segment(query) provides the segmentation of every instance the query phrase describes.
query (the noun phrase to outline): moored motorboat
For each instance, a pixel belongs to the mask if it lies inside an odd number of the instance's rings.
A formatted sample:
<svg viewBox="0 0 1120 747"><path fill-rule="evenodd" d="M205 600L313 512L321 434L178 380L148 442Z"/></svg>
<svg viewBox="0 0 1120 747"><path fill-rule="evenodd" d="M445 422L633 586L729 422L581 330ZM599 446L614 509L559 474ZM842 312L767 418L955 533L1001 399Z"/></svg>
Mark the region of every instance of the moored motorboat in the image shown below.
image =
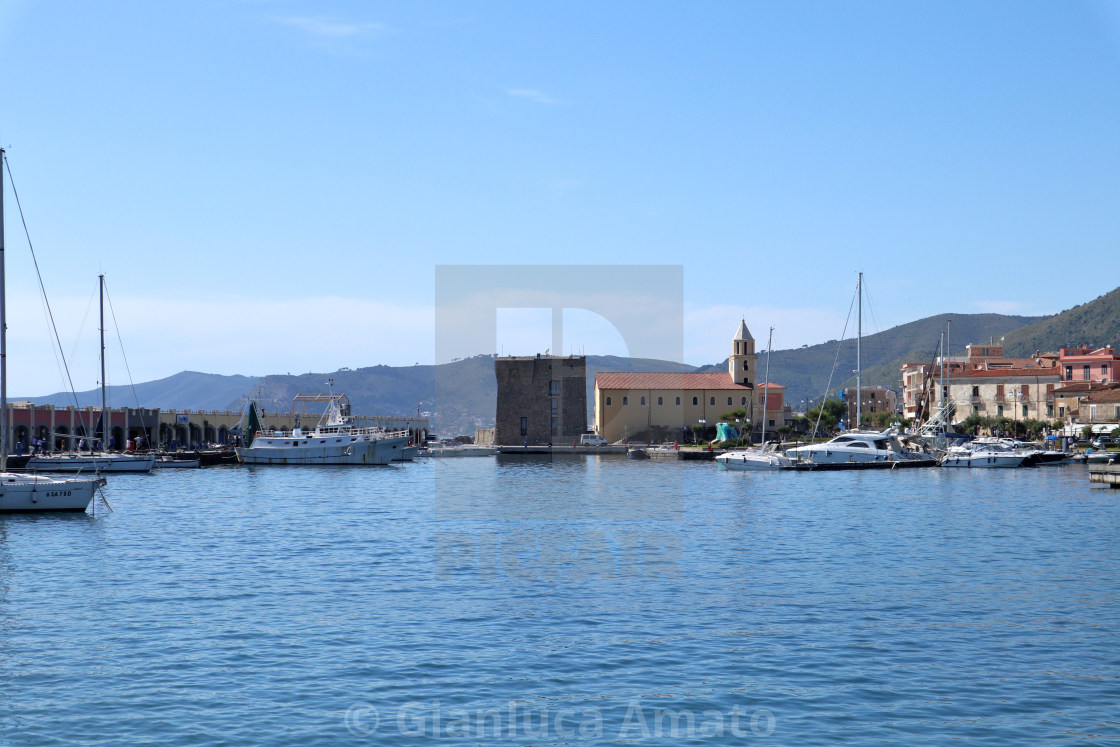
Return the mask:
<svg viewBox="0 0 1120 747"><path fill-rule="evenodd" d="M785 455L794 460L796 467L828 466L835 468L857 465L864 467L932 466L937 464L937 460L928 454L907 448L892 427L882 431L849 431L839 435L824 443L794 447L786 450Z"/></svg>
<svg viewBox="0 0 1120 747"><path fill-rule="evenodd" d="M180 468L199 468L202 462L197 458L180 458L168 455L164 455L156 458L155 466L157 469Z"/></svg>
<svg viewBox="0 0 1120 747"><path fill-rule="evenodd" d="M774 470L793 467L795 461L779 450L777 444L770 443L761 448L739 449L728 451L715 457L715 461L723 469L740 471L759 470Z"/></svg>
<svg viewBox="0 0 1120 747"><path fill-rule="evenodd" d="M950 447L940 461L940 465L944 467L989 468L1012 468L1029 465L1030 455L1024 451L1015 450L999 444L989 443L985 444L955 445Z"/></svg>
<svg viewBox="0 0 1120 747"><path fill-rule="evenodd" d="M432 444L427 448L428 456L439 458L466 457L480 457L496 455L498 451L497 447L472 444Z"/></svg>

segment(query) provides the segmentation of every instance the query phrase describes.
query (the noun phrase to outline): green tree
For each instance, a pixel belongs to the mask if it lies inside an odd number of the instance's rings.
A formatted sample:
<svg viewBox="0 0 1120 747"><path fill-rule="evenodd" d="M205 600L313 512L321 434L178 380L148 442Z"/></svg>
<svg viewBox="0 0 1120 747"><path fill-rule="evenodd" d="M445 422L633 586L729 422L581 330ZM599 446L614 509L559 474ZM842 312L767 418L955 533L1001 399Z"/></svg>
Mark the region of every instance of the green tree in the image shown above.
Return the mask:
<svg viewBox="0 0 1120 747"><path fill-rule="evenodd" d="M825 433L835 431L839 423L847 415L847 406L841 399L827 399L821 407L811 409L806 415L810 430L816 425L819 415L820 421L819 429Z"/></svg>

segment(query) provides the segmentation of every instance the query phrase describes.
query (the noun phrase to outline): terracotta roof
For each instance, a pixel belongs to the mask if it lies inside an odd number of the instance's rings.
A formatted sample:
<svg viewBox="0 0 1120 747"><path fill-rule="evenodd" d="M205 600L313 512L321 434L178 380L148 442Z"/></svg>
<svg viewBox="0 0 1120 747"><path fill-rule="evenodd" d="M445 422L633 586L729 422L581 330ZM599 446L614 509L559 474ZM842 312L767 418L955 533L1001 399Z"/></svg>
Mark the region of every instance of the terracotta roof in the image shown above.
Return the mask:
<svg viewBox="0 0 1120 747"><path fill-rule="evenodd" d="M1064 385L1054 389L1054 394L1072 394L1086 392L1094 392L1103 391L1111 389L1120 388L1120 384L1113 383L1109 383L1077 381L1078 382L1068 382Z"/></svg>
<svg viewBox="0 0 1120 747"><path fill-rule="evenodd" d="M1120 403L1120 389L1110 389L1112 390L1097 391L1083 398L1080 402L1082 405L1086 404L1109 403Z"/></svg>
<svg viewBox="0 0 1120 747"><path fill-rule="evenodd" d="M754 386L746 386L734 383L728 372L708 373L634 372L597 372L595 379L595 387L602 390L609 389L663 389L667 390L734 389L753 390Z"/></svg>
<svg viewBox="0 0 1120 747"><path fill-rule="evenodd" d="M777 384L773 382L765 383L757 385L759 389L785 389L788 388L784 385Z"/></svg>
<svg viewBox="0 0 1120 747"><path fill-rule="evenodd" d="M987 378L1010 377L1052 377L1060 375L1059 369L1055 367L1049 368L1009 368L990 370L967 370L957 373L955 378Z"/></svg>

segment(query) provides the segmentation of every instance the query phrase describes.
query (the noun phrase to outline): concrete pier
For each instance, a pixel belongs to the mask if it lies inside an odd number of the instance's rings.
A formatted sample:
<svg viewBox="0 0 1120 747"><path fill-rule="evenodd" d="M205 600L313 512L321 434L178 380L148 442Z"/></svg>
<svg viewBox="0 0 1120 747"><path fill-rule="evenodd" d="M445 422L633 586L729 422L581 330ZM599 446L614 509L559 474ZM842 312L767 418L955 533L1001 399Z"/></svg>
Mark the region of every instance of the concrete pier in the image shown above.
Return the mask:
<svg viewBox="0 0 1120 747"><path fill-rule="evenodd" d="M1098 464L1089 464L1089 472L1090 482L1105 484L1114 489L1120 488L1120 461L1114 461L1110 463Z"/></svg>

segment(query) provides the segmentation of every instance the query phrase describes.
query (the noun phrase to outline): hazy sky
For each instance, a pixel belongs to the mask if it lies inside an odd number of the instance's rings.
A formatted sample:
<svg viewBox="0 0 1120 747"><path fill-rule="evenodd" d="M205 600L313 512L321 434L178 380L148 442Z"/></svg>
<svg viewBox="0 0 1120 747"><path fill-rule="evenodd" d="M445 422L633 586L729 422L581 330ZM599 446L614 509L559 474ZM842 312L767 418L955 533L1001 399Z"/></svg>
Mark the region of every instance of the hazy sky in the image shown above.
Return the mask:
<svg viewBox="0 0 1120 747"><path fill-rule="evenodd" d="M683 268L684 359L694 364L721 361L742 315L763 347L770 325L776 350L839 338L859 271L866 277L865 332L940 313L1051 314L1120 286L1120 4L1113 2L474 2L345 2L319 1L69 2L0 0L0 131L77 389L96 385L96 283L104 271L133 381L147 381L185 370L253 375L433 361L436 266L545 264L678 265ZM6 193L10 395L39 395L63 388L10 185ZM499 314L497 352L532 354L552 345L550 311ZM588 312L565 323L563 351L625 353L620 336ZM109 383L128 383L123 364L110 362Z"/></svg>

